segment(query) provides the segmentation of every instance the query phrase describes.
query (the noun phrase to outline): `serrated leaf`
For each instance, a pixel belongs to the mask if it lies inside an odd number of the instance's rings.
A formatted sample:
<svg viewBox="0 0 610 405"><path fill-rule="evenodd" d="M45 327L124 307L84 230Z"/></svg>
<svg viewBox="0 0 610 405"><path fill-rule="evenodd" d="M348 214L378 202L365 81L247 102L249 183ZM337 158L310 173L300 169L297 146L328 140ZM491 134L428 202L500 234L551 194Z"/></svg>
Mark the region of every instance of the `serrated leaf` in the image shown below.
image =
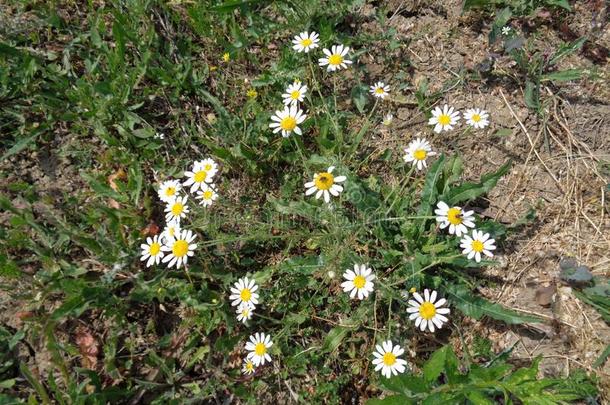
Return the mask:
<svg viewBox="0 0 610 405"><path fill-rule="evenodd" d="M342 341L347 335L350 329L345 327L334 327L329 331L324 340L321 349L322 353L326 353L335 351L338 348Z"/></svg>
<svg viewBox="0 0 610 405"><path fill-rule="evenodd" d="M457 187L450 190L447 194L444 199L447 204L452 205L467 201L471 201L488 192L496 185L499 179L507 173L512 163L509 159L505 164L500 167L497 171L483 175L481 178L479 183L465 183Z"/></svg>
<svg viewBox="0 0 610 405"><path fill-rule="evenodd" d="M424 379L429 383L434 381L438 379L443 371L444 370L447 346L444 347L434 352L429 359L423 366L423 371Z"/></svg>
<svg viewBox="0 0 610 405"><path fill-rule="evenodd" d="M460 285L447 285L446 291L450 298L453 305L459 309L462 313L475 319L480 319L486 315L494 319L502 321L508 324L519 324L527 322L537 323L542 321L538 317L522 314L510 309L505 308L499 304L491 302L481 297L473 295L466 287Z"/></svg>
<svg viewBox="0 0 610 405"><path fill-rule="evenodd" d="M583 46L585 41L586 41L586 37L582 37L570 43L562 44L556 52L550 57L548 62L549 66L555 65L563 58L579 50Z"/></svg>
<svg viewBox="0 0 610 405"><path fill-rule="evenodd" d="M406 373L399 374L390 378L384 378L380 380L380 384L383 389L396 393L404 394L410 396L414 394L429 392L429 384L421 377Z"/></svg>
<svg viewBox="0 0 610 405"><path fill-rule="evenodd" d="M528 107L535 110L540 110L539 90L539 86L531 81L527 80L525 89L524 94L525 98L525 102Z"/></svg>
<svg viewBox="0 0 610 405"><path fill-rule="evenodd" d="M569 81L576 80L580 79L583 75L585 71L584 69L567 69L569 70L564 70L545 74L541 76L540 80L543 82L546 81Z"/></svg>
<svg viewBox="0 0 610 405"><path fill-rule="evenodd" d="M369 96L368 87L362 84L358 84L352 88L351 95L352 101L353 99L354 104L360 113L363 113L367 104L369 100Z"/></svg>

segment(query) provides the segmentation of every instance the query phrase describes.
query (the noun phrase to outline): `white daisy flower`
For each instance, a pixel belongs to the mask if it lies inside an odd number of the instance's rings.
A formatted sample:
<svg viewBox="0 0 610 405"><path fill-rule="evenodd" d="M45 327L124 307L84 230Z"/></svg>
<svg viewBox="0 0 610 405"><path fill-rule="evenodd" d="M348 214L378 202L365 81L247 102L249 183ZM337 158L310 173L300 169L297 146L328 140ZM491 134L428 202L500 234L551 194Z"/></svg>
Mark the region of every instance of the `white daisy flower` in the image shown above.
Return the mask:
<svg viewBox="0 0 610 405"><path fill-rule="evenodd" d="M192 257L194 255L194 251L198 245L192 242L196 239L196 237L191 230L181 230L178 234L173 237L170 237L161 248L165 252L170 252L163 258L162 262L165 263L169 262L168 267L176 266L176 268L180 268L182 265L187 263L188 257Z"/></svg>
<svg viewBox="0 0 610 405"><path fill-rule="evenodd" d="M435 125L434 132L439 133L444 130L445 131L452 130L454 125L456 125L460 118L460 114L458 111L454 111L454 108L447 105L444 105L443 109L437 107L431 112L432 116L429 120L429 125Z"/></svg>
<svg viewBox="0 0 610 405"><path fill-rule="evenodd" d="M167 204L165 210L166 216L165 218L167 223L173 220L179 220L184 217L190 212L189 208L187 204L187 196L183 196L181 197L177 197L169 202Z"/></svg>
<svg viewBox="0 0 610 405"><path fill-rule="evenodd" d="M245 358L243 362L242 372L246 375L250 375L254 373L255 369L255 367L251 359Z"/></svg>
<svg viewBox="0 0 610 405"><path fill-rule="evenodd" d="M161 238L164 242L168 241L170 237L173 237L180 233L181 229L180 223L179 219L174 219L166 223L166 225L161 234Z"/></svg>
<svg viewBox="0 0 610 405"><path fill-rule="evenodd" d="M427 157L436 155L436 152L432 151L430 143L424 138L417 138L409 143L408 147L404 149L406 153L403 157L406 163L410 163L418 169L416 170L421 170L427 166L426 161Z"/></svg>
<svg viewBox="0 0 610 405"><path fill-rule="evenodd" d="M158 195L162 202L169 202L177 197L178 193L181 189L181 185L180 181L176 180L167 180L160 185L158 191Z"/></svg>
<svg viewBox="0 0 610 405"><path fill-rule="evenodd" d="M394 345L391 340L386 340L380 345L376 345L376 351L372 353L375 358L372 363L375 365L375 371L381 370L382 375L387 378L389 378L393 375L405 372L407 361L398 357L404 354L404 349L398 345Z"/></svg>
<svg viewBox="0 0 610 405"><path fill-rule="evenodd" d="M467 109L463 116L467 124L475 128L480 129L484 128L490 124L488 119L489 115L486 111L476 108L477 109Z"/></svg>
<svg viewBox="0 0 610 405"><path fill-rule="evenodd" d="M323 194L325 203L330 203L330 195L337 197L343 190L343 187L337 184L345 181L347 176L340 176L334 177L332 173L334 166L328 168L326 172L318 173L314 175L313 181L305 183L306 190L305 195L308 196L316 193L316 199L319 199Z"/></svg>
<svg viewBox="0 0 610 405"><path fill-rule="evenodd" d="M459 237L463 234L466 234L468 231L467 227L471 228L475 227L473 214L473 210L464 212L461 208L456 206L450 208L445 202L441 201L437 205L437 209L434 211L437 216L436 221L441 223L439 228L443 229L449 226L449 233L454 234Z"/></svg>
<svg viewBox="0 0 610 405"><path fill-rule="evenodd" d="M293 49L300 53L303 52L308 53L309 51L318 47L319 39L319 34L312 31L311 33L305 32L299 33L301 34L296 35L292 41L293 45Z"/></svg>
<svg viewBox="0 0 610 405"><path fill-rule="evenodd" d="M237 320L245 324L246 322L252 318L253 313L254 309L250 304L246 303L241 303L238 307L236 311L237 316Z"/></svg>
<svg viewBox="0 0 610 405"><path fill-rule="evenodd" d="M350 298L354 299L356 297L361 300L367 297L374 289L373 281L376 277L372 272L371 268L367 268L367 265L361 264L363 265L354 264L354 270L349 269L344 272L343 277L347 280L341 284L344 292L350 293Z"/></svg>
<svg viewBox="0 0 610 405"><path fill-rule="evenodd" d="M205 207L212 205L213 201L214 201L219 197L215 189L215 184L203 184L200 191L197 192L197 196L194 198L202 200L199 203Z"/></svg>
<svg viewBox="0 0 610 405"><path fill-rule="evenodd" d="M211 158L207 158L200 161L200 163L203 169L207 172L209 177L212 178L217 174L218 170L218 164Z"/></svg>
<svg viewBox="0 0 610 405"><path fill-rule="evenodd" d="M319 67L327 66L327 71L333 71L349 67L347 66L353 62L345 58L350 48L342 45L332 45L331 50L327 49L323 49L323 51L326 56L325 58L319 58Z"/></svg>
<svg viewBox="0 0 610 405"><path fill-rule="evenodd" d="M511 31L511 27L507 26L503 27L501 31L502 33L502 35L507 36L509 35Z"/></svg>
<svg viewBox="0 0 610 405"><path fill-rule="evenodd" d="M214 175L215 175L214 164L205 161L209 159L207 159L200 161L195 161L191 170L192 171L185 171L184 176L188 178L183 184L185 187L190 185L190 192L193 193L199 189L203 184L211 182ZM207 167L211 169L209 171L205 169Z"/></svg>
<svg viewBox="0 0 610 405"><path fill-rule="evenodd" d="M467 234L461 239L460 247L464 250L462 252L469 260L474 257L477 263L481 261L481 253L489 257L494 257L491 251L496 249L495 243L495 239L490 239L490 235L481 231L472 230L472 237Z"/></svg>
<svg viewBox="0 0 610 405"><path fill-rule="evenodd" d="M447 303L446 299L442 298L437 301L437 292L433 290L431 293L428 289L424 289L424 298L417 292L413 292L413 296L414 300L409 300L408 303L411 306L407 308L407 312L411 314L408 319L412 320L415 319L415 326L420 328L423 332L427 326L431 333L435 331L435 327L440 329L444 323L448 322L448 318L444 316L450 313L450 308L440 308Z"/></svg>
<svg viewBox="0 0 610 405"><path fill-rule="evenodd" d="M241 304L247 304L253 309L258 303L259 294L255 292L258 290L258 285L256 285L255 281L248 278L249 277L245 277L238 280L231 289L232 293L228 299L232 300L231 306L237 306Z"/></svg>
<svg viewBox="0 0 610 405"><path fill-rule="evenodd" d="M161 243L159 240L159 235L154 235L156 236L146 238L146 243L141 244L142 253L141 251L141 261L149 260L146 263L146 267L149 267L153 264L159 264L160 260L163 258L164 254L161 249Z"/></svg>
<svg viewBox="0 0 610 405"><path fill-rule="evenodd" d="M270 118L273 122L268 126L273 129L273 133L277 133L281 131L283 137L288 137L293 132L299 135L302 135L302 130L297 126L305 120L307 116L302 113L304 112L295 105L290 106L286 106L283 111L276 111L274 115Z"/></svg>
<svg viewBox="0 0 610 405"><path fill-rule="evenodd" d="M370 93L375 97L383 99L387 97L389 95L390 87L382 82L378 82L371 86L370 87Z"/></svg>
<svg viewBox="0 0 610 405"><path fill-rule="evenodd" d="M250 336L250 341L246 343L245 349L250 352L246 358L251 360L255 366L263 365L266 361L271 362L271 356L267 353L268 349L272 347L273 343L271 340L269 335L265 335L265 333L257 333L254 335Z"/></svg>
<svg viewBox="0 0 610 405"><path fill-rule="evenodd" d="M284 94L282 94L283 102L286 106L291 105L297 105L299 102L303 102L305 94L306 94L308 89L307 85L303 84L299 81L295 81L295 82L287 87Z"/></svg>

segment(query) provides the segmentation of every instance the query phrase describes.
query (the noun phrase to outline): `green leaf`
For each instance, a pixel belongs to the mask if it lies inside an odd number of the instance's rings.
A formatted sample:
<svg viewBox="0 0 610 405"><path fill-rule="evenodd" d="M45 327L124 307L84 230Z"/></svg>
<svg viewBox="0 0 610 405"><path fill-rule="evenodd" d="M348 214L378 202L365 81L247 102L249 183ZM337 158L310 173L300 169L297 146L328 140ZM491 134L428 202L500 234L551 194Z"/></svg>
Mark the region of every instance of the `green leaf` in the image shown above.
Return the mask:
<svg viewBox="0 0 610 405"><path fill-rule="evenodd" d="M484 393L480 391L473 390L471 391L467 391L465 392L465 396L475 405L494 405L496 402L493 401L487 397Z"/></svg>
<svg viewBox="0 0 610 405"><path fill-rule="evenodd" d="M605 363L606 359L610 356L610 343L593 364L593 367L596 368L601 366Z"/></svg>
<svg viewBox="0 0 610 405"><path fill-rule="evenodd" d="M383 378L379 381L382 388L388 391L412 396L415 394L424 393L429 391L429 384L424 378L411 374L404 373L388 378Z"/></svg>
<svg viewBox="0 0 610 405"><path fill-rule="evenodd" d="M512 16L512 12L510 7L506 7L497 13L488 36L489 44L493 44L497 40L501 33L502 28L505 27Z"/></svg>
<svg viewBox="0 0 610 405"><path fill-rule="evenodd" d="M369 100L368 86L362 84L358 84L352 88L351 97L356 107L361 114L364 113L365 107Z"/></svg>
<svg viewBox="0 0 610 405"><path fill-rule="evenodd" d="M264 2L266 0L228 0L222 4L212 7L211 10L220 13L229 13L234 11L235 9Z"/></svg>
<svg viewBox="0 0 610 405"><path fill-rule="evenodd" d="M335 327L330 330L326 336L323 342L321 350L322 350L322 353L326 353L335 351L338 348L342 341L347 335L350 329L345 327Z"/></svg>
<svg viewBox="0 0 610 405"><path fill-rule="evenodd" d="M406 405L415 404L415 402L407 397L403 395L393 395L380 399L371 399L367 400L366 405Z"/></svg>
<svg viewBox="0 0 610 405"><path fill-rule="evenodd" d="M580 79L583 75L585 71L584 69L569 69L567 70L559 71L545 74L540 77L541 82L548 81L569 81L576 80Z"/></svg>
<svg viewBox="0 0 610 405"><path fill-rule="evenodd" d="M486 7L486 6L491 4L491 0L465 0L463 6L463 10L466 11L476 8L481 8Z"/></svg>
<svg viewBox="0 0 610 405"><path fill-rule="evenodd" d="M508 128L502 128L498 130L492 135L495 136L500 137L504 137L512 135L513 131L512 129Z"/></svg>
<svg viewBox="0 0 610 405"><path fill-rule="evenodd" d="M437 185L442 175L445 161L445 157L443 153L430 167L427 173L423 189L421 195L421 203L418 214L421 215L427 215L432 212L432 208L436 201L438 194L438 190Z"/></svg>
<svg viewBox="0 0 610 405"><path fill-rule="evenodd" d="M465 183L450 190L443 199L447 204L452 205L467 201L471 201L488 192L497 184L498 180L508 172L512 163L511 160L507 160L497 171L485 174L481 178L479 183Z"/></svg>
<svg viewBox="0 0 610 405"><path fill-rule="evenodd" d="M34 141L37 139L41 132L39 132L24 138L22 138L18 141L0 157L0 162L11 156L16 154L20 152L27 147Z"/></svg>
<svg viewBox="0 0 610 405"><path fill-rule="evenodd" d="M450 284L446 286L446 291L451 297L451 303L467 316L469 316L475 319L480 319L484 316L488 316L494 319L502 321L508 324L519 324L527 322L537 323L542 321L538 317L522 314L504 307L498 304L489 301L481 297L473 295L466 287L461 285Z"/></svg>
<svg viewBox="0 0 610 405"><path fill-rule="evenodd" d="M446 354L447 346L444 347L434 352L428 361L424 364L423 369L423 374L426 381L430 383L438 379L443 371L444 369Z"/></svg>
<svg viewBox="0 0 610 405"><path fill-rule="evenodd" d="M51 402L49 397L44 387L32 373L25 363L20 362L19 369L21 373L28 382L34 389L37 392L41 399L43 404L50 404Z"/></svg>
<svg viewBox="0 0 610 405"><path fill-rule="evenodd" d="M529 80L527 80L525 90L524 92L525 96L525 102L528 107L534 110L538 111L540 108L539 89L539 85L536 84Z"/></svg>
<svg viewBox="0 0 610 405"><path fill-rule="evenodd" d="M586 37L582 37L570 43L562 44L559 48L549 59L548 65L552 66L556 64L563 58L579 50L583 46L585 41L586 41Z"/></svg>

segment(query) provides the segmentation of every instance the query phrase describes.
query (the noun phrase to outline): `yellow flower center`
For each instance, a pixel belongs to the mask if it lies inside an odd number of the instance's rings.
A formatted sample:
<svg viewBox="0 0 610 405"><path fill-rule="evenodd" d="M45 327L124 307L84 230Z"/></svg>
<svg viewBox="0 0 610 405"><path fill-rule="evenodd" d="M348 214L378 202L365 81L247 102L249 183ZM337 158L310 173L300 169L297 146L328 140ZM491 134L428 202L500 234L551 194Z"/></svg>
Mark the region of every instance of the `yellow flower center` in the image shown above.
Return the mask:
<svg viewBox="0 0 610 405"><path fill-rule="evenodd" d="M307 47L313 44L313 40L309 38L306 38L301 40L301 44L303 47Z"/></svg>
<svg viewBox="0 0 610 405"><path fill-rule="evenodd" d="M224 53L223 55L223 59L226 63L227 62L230 60L230 54L228 53Z"/></svg>
<svg viewBox="0 0 610 405"><path fill-rule="evenodd" d="M396 357L393 353L389 352L387 353L385 353L383 357L383 361L384 365L389 366L390 366L394 365L396 361Z"/></svg>
<svg viewBox="0 0 610 405"><path fill-rule="evenodd" d="M173 237L175 235L176 231L174 227L170 227L168 230L168 234Z"/></svg>
<svg viewBox="0 0 610 405"><path fill-rule="evenodd" d="M213 193L211 190L205 190L207 191L203 192L203 199L208 200L212 199Z"/></svg>
<svg viewBox="0 0 610 405"><path fill-rule="evenodd" d="M359 275L354 278L353 283L356 288L361 289L365 286L366 280L364 276Z"/></svg>
<svg viewBox="0 0 610 405"><path fill-rule="evenodd" d="M436 307L430 302L425 302L419 306L419 313L422 318L426 320L430 320L431 319L435 316L436 312Z"/></svg>
<svg viewBox="0 0 610 405"><path fill-rule="evenodd" d="M200 170L194 174L194 180L196 183L200 183L204 181L207 177L207 171L205 170Z"/></svg>
<svg viewBox="0 0 610 405"><path fill-rule="evenodd" d="M257 95L258 94L256 90L252 89L251 89L246 92L248 93L246 93L249 98L255 98Z"/></svg>
<svg viewBox="0 0 610 405"><path fill-rule="evenodd" d="M245 367L248 372L252 372L254 370L254 366L252 362L248 361L245 366Z"/></svg>
<svg viewBox="0 0 610 405"><path fill-rule="evenodd" d="M150 245L149 252L151 256L156 256L160 251L160 244L156 242L154 242Z"/></svg>
<svg viewBox="0 0 610 405"><path fill-rule="evenodd" d="M445 114L441 114L438 118L438 123L440 123L442 125L449 125L451 121L451 119L449 115Z"/></svg>
<svg viewBox="0 0 610 405"><path fill-rule="evenodd" d="M341 55L337 54L332 54L328 59L329 64L332 65L339 65L343 63L343 58Z"/></svg>
<svg viewBox="0 0 610 405"><path fill-rule="evenodd" d="M280 127L284 130L287 131L292 131L295 129L297 122L296 124L296 119L293 117L290 116L283 118L280 123Z"/></svg>
<svg viewBox="0 0 610 405"><path fill-rule="evenodd" d="M473 251L478 252L482 252L484 249L484 245L481 241L477 240L473 240L471 246Z"/></svg>
<svg viewBox="0 0 610 405"><path fill-rule="evenodd" d="M458 225L462 223L462 219L461 215L462 213L460 209L458 208L450 208L447 214L447 218L450 223L454 225Z"/></svg>
<svg viewBox="0 0 610 405"><path fill-rule="evenodd" d="M172 207L171 209L171 213L175 216L179 216L183 212L184 206L181 202L175 202Z"/></svg>
<svg viewBox="0 0 610 405"><path fill-rule="evenodd" d="M427 151L423 149L418 149L414 151L413 156L416 160L425 160L427 156Z"/></svg>
<svg viewBox="0 0 610 405"><path fill-rule="evenodd" d="M249 314L249 309L245 308L247 309L243 309L241 315L243 316L241 317L247 318Z"/></svg>
<svg viewBox="0 0 610 405"><path fill-rule="evenodd" d="M172 248L172 252L175 257L181 257L185 256L188 252L188 242L184 240L179 240L174 243L174 244Z"/></svg>
<svg viewBox="0 0 610 405"><path fill-rule="evenodd" d="M377 87L379 88L376 88L375 92L378 94L384 94L385 92L383 88L381 87Z"/></svg>
<svg viewBox="0 0 610 405"><path fill-rule="evenodd" d="M479 122L481 120L481 116L478 114L473 114L471 118L471 120L475 122Z"/></svg>
<svg viewBox="0 0 610 405"><path fill-rule="evenodd" d="M207 171L211 171L212 169L212 165L209 163L208 163L204 166L204 170Z"/></svg>
<svg viewBox="0 0 610 405"><path fill-rule="evenodd" d="M325 173L320 173L314 180L315 187L319 190L327 190L331 188L331 187L334 183L334 178L332 174L327 172L323 172Z"/></svg>
<svg viewBox="0 0 610 405"><path fill-rule="evenodd" d="M173 196L176 192L176 191L175 187L168 187L166 190L166 196Z"/></svg>
<svg viewBox="0 0 610 405"><path fill-rule="evenodd" d="M255 347L254 351L257 356L263 356L266 352L267 349L264 343L260 342L256 344Z"/></svg>
<svg viewBox="0 0 610 405"><path fill-rule="evenodd" d="M290 97L294 100L298 100L300 96L300 91L296 90L294 90L293 92L292 90Z"/></svg>
<svg viewBox="0 0 610 405"><path fill-rule="evenodd" d="M245 288L241 291L240 296L241 300L244 301L250 301L252 294L250 290L251 289Z"/></svg>

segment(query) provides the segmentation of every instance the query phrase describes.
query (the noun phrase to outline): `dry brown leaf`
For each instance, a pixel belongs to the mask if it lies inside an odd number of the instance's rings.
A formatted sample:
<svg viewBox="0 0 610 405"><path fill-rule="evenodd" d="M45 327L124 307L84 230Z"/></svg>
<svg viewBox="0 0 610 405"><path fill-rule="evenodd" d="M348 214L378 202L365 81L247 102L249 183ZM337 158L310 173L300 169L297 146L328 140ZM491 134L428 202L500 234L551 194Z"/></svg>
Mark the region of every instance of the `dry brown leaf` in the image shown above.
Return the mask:
<svg viewBox="0 0 610 405"><path fill-rule="evenodd" d="M153 236L158 234L160 230L160 228L156 223L151 221L141 232L142 235L147 236Z"/></svg>
<svg viewBox="0 0 610 405"><path fill-rule="evenodd" d="M84 368L94 369L97 363L99 351L98 343L91 333L86 329L86 328L82 327L77 329L76 334L75 340L81 354L82 358L81 363Z"/></svg>
<svg viewBox="0 0 610 405"><path fill-rule="evenodd" d="M115 181L115 180L120 179L118 180L123 180L127 179L127 175L125 171L121 168L120 168L112 174L107 177L107 180L110 186L114 191L118 191L118 187Z"/></svg>

